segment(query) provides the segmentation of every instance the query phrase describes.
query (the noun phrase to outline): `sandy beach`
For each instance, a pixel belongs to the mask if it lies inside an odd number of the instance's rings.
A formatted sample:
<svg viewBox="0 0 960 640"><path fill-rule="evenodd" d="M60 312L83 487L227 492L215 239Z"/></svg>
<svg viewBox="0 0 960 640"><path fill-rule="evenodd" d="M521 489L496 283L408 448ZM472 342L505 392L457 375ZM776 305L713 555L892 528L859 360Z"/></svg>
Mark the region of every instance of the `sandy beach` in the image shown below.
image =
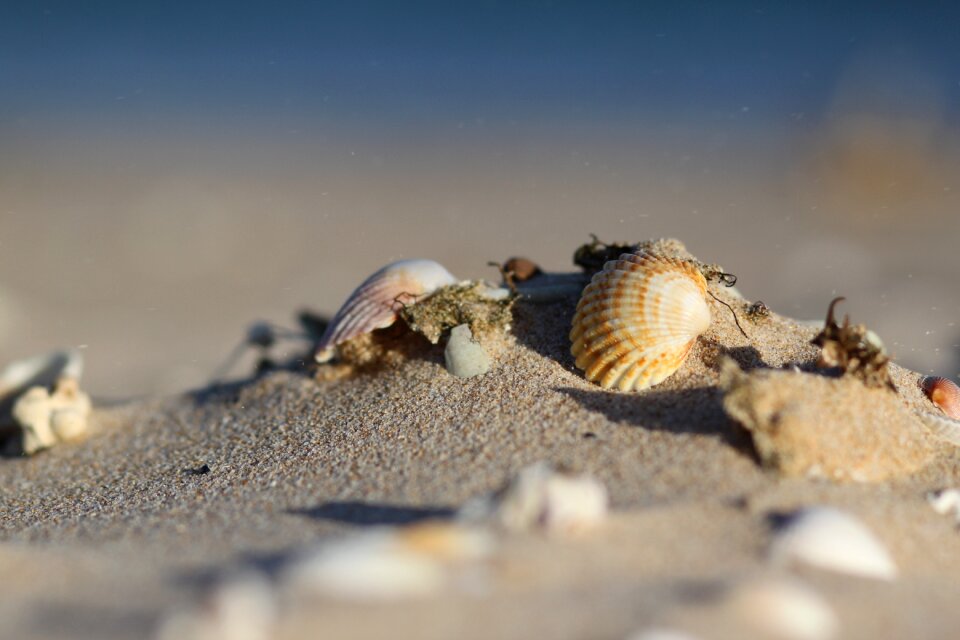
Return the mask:
<svg viewBox="0 0 960 640"><path fill-rule="evenodd" d="M823 3L322 2L88 3L49 1L0 4L0 495L0 640L296 640L300 639L841 640L954 639L960 626L960 251L960 62L956 34L960 5L883 2L872 8Z"/></svg>
<svg viewBox="0 0 960 640"><path fill-rule="evenodd" d="M830 604L843 638L949 637L958 622L953 610L960 544L954 520L931 509L926 493L960 485L957 449L942 442L922 469L879 482L861 483L785 476L761 464L748 433L723 411L720 363L727 356L744 369L801 367L809 378L819 350L809 342L819 330L778 315L743 322L744 338L726 307L712 302L712 322L677 373L650 390L633 393L608 392L586 381L573 365L567 338L577 293L544 304L518 300L509 332L502 336L490 371L472 379L455 378L443 368L443 347L417 341L410 357L341 379L317 382L309 372L280 371L255 379L157 399L95 408L88 440L0 463L4 637L134 638L159 633L176 613L195 609L238 573L261 580L273 605L267 637L505 637L624 638L651 628L680 629L700 638L773 637L757 633L723 601L740 586L765 577L800 579ZM448 521L466 501L502 486L521 469L538 461L597 478L608 489L613 512L597 530L571 537L499 532L471 583L424 596L377 603L298 593L284 577L306 550L385 526L401 531L433 520ZM900 573L890 583L770 562L769 551L780 518L808 506L835 506L861 519L888 549ZM935 411L920 388L920 375L891 364L898 402L909 411ZM749 304L732 290L713 284L710 291L738 310ZM872 389L851 393L849 403L870 402ZM876 429L902 428L881 422Z"/></svg>

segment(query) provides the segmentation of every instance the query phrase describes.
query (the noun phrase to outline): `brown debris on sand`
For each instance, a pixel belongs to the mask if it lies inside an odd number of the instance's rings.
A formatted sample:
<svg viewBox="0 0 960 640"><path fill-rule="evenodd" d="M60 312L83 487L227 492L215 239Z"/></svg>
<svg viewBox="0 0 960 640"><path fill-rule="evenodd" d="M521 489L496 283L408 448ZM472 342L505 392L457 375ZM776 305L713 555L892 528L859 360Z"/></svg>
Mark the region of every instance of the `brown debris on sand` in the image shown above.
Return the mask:
<svg viewBox="0 0 960 640"><path fill-rule="evenodd" d="M422 335L433 344L437 344L444 332L462 324L468 324L474 337L483 342L485 338L495 333L505 331L509 328L512 318L511 308L514 300L512 296L489 296L489 287L481 282L471 282L444 287L424 300L403 307L398 314L412 330Z"/></svg>
<svg viewBox="0 0 960 640"><path fill-rule="evenodd" d="M884 387L896 391L888 370L889 358L879 337L863 324L851 325L849 317L845 315L842 325L838 324L834 315L835 305L846 298L838 297L830 303L824 329L813 339L812 344L821 347L822 351L818 366L826 368L837 367L845 374L853 375L869 387Z"/></svg>
<svg viewBox="0 0 960 640"><path fill-rule="evenodd" d="M869 388L853 377L832 378L803 372L764 369L745 372L729 359L723 366L720 384L724 391L723 406L728 415L745 427L751 434L755 448L764 465L788 476L823 477L842 482L876 482L908 475L920 469L933 459L936 449L935 439L897 397L885 389Z"/></svg>

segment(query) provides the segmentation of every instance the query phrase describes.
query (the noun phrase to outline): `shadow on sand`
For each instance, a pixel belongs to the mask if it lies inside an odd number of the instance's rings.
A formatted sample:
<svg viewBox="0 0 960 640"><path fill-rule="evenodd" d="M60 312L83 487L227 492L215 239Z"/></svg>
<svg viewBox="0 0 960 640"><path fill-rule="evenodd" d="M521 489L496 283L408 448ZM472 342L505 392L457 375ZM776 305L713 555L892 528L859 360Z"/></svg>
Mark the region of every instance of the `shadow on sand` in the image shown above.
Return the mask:
<svg viewBox="0 0 960 640"><path fill-rule="evenodd" d="M413 507L347 501L343 502L329 502L316 507L290 510L291 513L308 517L314 519L363 526L389 525L393 526L412 524L424 520L442 518L451 518L455 513L454 509L439 507Z"/></svg>

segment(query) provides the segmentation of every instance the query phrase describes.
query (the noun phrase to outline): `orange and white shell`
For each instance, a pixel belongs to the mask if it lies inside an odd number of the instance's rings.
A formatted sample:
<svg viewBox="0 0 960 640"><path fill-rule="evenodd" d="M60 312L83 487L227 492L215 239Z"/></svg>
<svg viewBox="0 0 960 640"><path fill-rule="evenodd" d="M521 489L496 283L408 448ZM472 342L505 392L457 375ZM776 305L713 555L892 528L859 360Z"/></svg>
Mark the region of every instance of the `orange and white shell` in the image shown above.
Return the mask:
<svg viewBox="0 0 960 640"><path fill-rule="evenodd" d="M614 388L624 391L646 389L666 379L680 367L698 336L707 330L711 321L707 298L707 283L697 267L686 261L642 253L621 255L618 260L607 262L584 290L575 313L570 339L577 367L584 371L586 378L604 388Z"/></svg>
<svg viewBox="0 0 960 640"><path fill-rule="evenodd" d="M415 259L395 262L382 268L365 280L349 297L336 314L324 333L317 348L315 359L321 363L332 360L336 346L358 336L391 326L397 319L397 312L402 305L410 304L432 293L441 287L456 283L457 279L438 263L431 260Z"/></svg>
<svg viewBox="0 0 960 640"><path fill-rule="evenodd" d="M956 420L960 420L960 387L950 379L935 376L931 376L924 379L922 383L922 387L932 402L947 416Z"/></svg>

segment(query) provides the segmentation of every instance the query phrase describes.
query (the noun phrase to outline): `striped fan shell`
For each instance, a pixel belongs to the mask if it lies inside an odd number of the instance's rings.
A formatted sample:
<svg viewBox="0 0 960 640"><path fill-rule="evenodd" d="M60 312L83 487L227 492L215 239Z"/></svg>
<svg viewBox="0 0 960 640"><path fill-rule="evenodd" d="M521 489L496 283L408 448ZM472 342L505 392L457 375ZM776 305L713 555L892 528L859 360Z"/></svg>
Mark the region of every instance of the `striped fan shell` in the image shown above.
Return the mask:
<svg viewBox="0 0 960 640"><path fill-rule="evenodd" d="M412 303L443 287L457 282L456 278L437 262L430 260L417 259L397 261L382 268L365 280L350 296L336 314L322 337L314 357L320 363L332 360L336 346L355 337L390 326L396 321L398 309L403 305Z"/></svg>
<svg viewBox="0 0 960 640"><path fill-rule="evenodd" d="M584 371L586 378L604 388L614 388L624 391L645 389L663 381L680 367L698 336L709 327L711 318L706 298L707 283L697 267L686 261L642 253L621 255L618 260L608 262L584 290L577 308L570 337L577 368Z"/></svg>

